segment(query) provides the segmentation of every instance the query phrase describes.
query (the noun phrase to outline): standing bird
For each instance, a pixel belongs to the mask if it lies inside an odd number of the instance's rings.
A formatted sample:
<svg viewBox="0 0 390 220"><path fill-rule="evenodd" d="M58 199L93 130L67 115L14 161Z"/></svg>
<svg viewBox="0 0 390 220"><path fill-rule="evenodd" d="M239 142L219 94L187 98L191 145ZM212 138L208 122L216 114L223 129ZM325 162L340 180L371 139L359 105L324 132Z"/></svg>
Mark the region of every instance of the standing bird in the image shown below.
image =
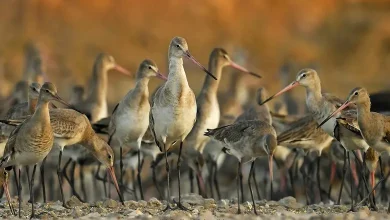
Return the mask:
<svg viewBox="0 0 390 220"><path fill-rule="evenodd" d="M79 85L76 85L72 87L71 97L69 103L70 105L74 105L83 101L84 100L84 96L85 92L84 87Z"/></svg>
<svg viewBox="0 0 390 220"><path fill-rule="evenodd" d="M120 147L120 182L123 186L123 171L122 150L125 146L137 151L138 151L138 174L137 176L140 189L141 199L144 199L141 181L141 160L140 151L142 139L149 126L149 115L150 111L149 94L148 84L151 77L157 77L167 81L167 78L159 72L157 65L151 60L144 60L140 65L136 75L136 83L134 89L130 90L122 100L118 103L113 112L109 126L109 145L113 147Z"/></svg>
<svg viewBox="0 0 390 220"><path fill-rule="evenodd" d="M276 132L272 126L266 122L255 120L248 121L242 121L229 125L213 129L208 129L205 135L217 140L225 144L226 149L225 151L238 159L237 191L238 199L238 214L241 214L240 205L240 198L239 194L242 183L240 180L242 159L252 161L251 169L248 180L250 190L255 214L257 214L255 203L251 186L250 180L253 170L255 159L259 157L268 156L269 162L269 169L271 184L273 180L273 171L272 167L273 161L273 154L276 147L277 147ZM271 191L273 190L271 186Z"/></svg>
<svg viewBox="0 0 390 220"><path fill-rule="evenodd" d="M50 124L49 105L49 101L55 100L67 105L57 94L57 88L51 83L45 83L41 88L36 109L33 115L18 126L15 129L11 134L5 148L3 157L0 160L0 167L8 169L14 166L25 166L34 165L30 186L30 192L32 207L32 212L31 217L34 217L34 197L32 187L33 185L35 172L37 163L41 162L45 158L52 148L54 141L54 137L51 125ZM21 183L20 174L20 167L19 169L19 185L18 189L19 207L19 216L20 218L21 200L21 196L20 187Z"/></svg>
<svg viewBox="0 0 390 220"><path fill-rule="evenodd" d="M334 118L324 124L322 122L343 103L342 100L330 94L323 94L321 90L321 81L316 71L312 69L302 69L297 75L296 80L276 94L268 98L264 103L280 95L289 90L301 85L306 88L306 104L309 111L315 120L319 125L323 124L322 129L327 133L332 136L340 142L344 148L344 158L343 181L347 170L346 166L348 157L348 163L350 163L349 155L349 151L360 150L366 151L369 147L361 135L353 129L349 124L341 123ZM347 111L341 112L343 113L336 116L349 117L352 121L357 119L352 113L357 109L351 107ZM353 177L350 175L352 197L351 210L355 210L353 194ZM367 190L369 190L364 177L363 179ZM343 185L340 190L340 196L342 191ZM340 197L339 195L338 204L340 201Z"/></svg>
<svg viewBox="0 0 390 220"><path fill-rule="evenodd" d="M352 90L349 95L345 102L337 109L326 118L321 124L323 124L330 120L335 116L339 114L338 113L352 104L355 104L357 107L357 120L358 128L361 134L368 145L380 154L384 152L390 152L390 116L386 116L375 112L370 111L371 104L369 95L366 89L358 87ZM381 183L384 179L383 169L382 165L381 156L379 156L379 164L381 172Z"/></svg>
<svg viewBox="0 0 390 220"><path fill-rule="evenodd" d="M247 70L243 67L237 64L232 60L224 49L219 48L215 48L210 55L209 62L209 66L208 70L220 80L214 80L211 76L206 76L203 86L197 98L197 114L196 121L191 131L186 138L186 143L187 147L184 148L182 153L189 165L197 172L197 176L201 178L200 172L201 172L198 159L202 154L205 147L210 138L204 135L204 132L209 128L216 128L220 120L220 110L217 95L219 84L222 75L222 71L225 66L230 66L236 69L250 74L259 78L261 78L260 76ZM204 189L202 195L205 196Z"/></svg>
<svg viewBox="0 0 390 220"><path fill-rule="evenodd" d="M196 120L197 111L196 98L191 88L189 87L187 79L183 66L183 57L186 57L197 65L216 80L216 78L189 53L187 43L185 39L181 37L174 37L169 46L168 56L169 62L169 73L167 82L162 85L156 92L152 101L152 106L150 114L150 127L155 138L157 144L161 151L165 153L167 177L168 202L170 199L170 171L167 154L173 144L180 141L179 157L177 165L178 172L179 194L178 208L187 210L181 203L180 180L180 160L183 142L192 129ZM168 204L165 210L172 208L169 203Z"/></svg>
<svg viewBox="0 0 390 220"><path fill-rule="evenodd" d="M107 54L102 53L97 56L94 64L92 77L90 80L89 95L88 93L86 99L79 103L72 106L80 112L84 113L91 121L93 123L99 120L108 116L107 103L106 97L107 91L107 74L109 70L114 69L126 75L130 75L130 73L125 69L117 64L116 63L113 57Z"/></svg>

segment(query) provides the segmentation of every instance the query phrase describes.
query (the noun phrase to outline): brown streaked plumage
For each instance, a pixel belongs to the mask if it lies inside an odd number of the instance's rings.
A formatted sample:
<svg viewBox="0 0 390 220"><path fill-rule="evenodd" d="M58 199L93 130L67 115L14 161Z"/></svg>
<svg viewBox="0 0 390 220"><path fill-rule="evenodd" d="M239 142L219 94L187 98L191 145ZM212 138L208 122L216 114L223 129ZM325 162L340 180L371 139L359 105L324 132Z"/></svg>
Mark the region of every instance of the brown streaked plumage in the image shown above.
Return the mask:
<svg viewBox="0 0 390 220"><path fill-rule="evenodd" d="M49 101L56 100L66 104L57 94L57 88L51 83L45 83L41 88L36 108L34 114L28 118L21 124L15 128L11 134L5 147L4 154L1 160L0 165L2 168L14 166L23 166L34 165L33 176L32 174L31 184L33 184L33 180L37 163L41 162L45 158L52 148L54 137L51 125L50 124L49 105ZM31 216L34 217L34 196L31 190L32 212ZM20 185L19 187L19 209L20 207ZM19 177L20 175L20 168L19 170ZM20 208L19 210L19 217L20 215Z"/></svg>
<svg viewBox="0 0 390 220"><path fill-rule="evenodd" d="M91 79L90 78L89 92L87 95L86 99L79 103L73 105L75 109L87 115L87 116L91 121L93 123L99 120L108 116L107 107L107 102L106 98L108 81L107 72L112 69L115 69L124 74L129 75L130 73L122 67L117 64L116 63L113 57L107 54L102 53L97 56L93 68L93 73Z"/></svg>

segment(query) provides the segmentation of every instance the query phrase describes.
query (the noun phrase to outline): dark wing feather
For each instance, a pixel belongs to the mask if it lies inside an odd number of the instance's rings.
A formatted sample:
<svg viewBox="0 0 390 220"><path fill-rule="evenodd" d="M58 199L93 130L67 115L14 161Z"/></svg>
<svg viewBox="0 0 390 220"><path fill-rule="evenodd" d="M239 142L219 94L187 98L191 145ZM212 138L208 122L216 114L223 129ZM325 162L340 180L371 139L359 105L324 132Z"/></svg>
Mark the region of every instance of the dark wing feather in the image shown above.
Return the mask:
<svg viewBox="0 0 390 220"><path fill-rule="evenodd" d="M277 140L279 145L280 144L287 144L296 143L302 141L313 140L317 135L321 135L320 132L324 133L321 128L317 128L318 125L311 115L308 115L294 122L289 125L290 128L278 135Z"/></svg>

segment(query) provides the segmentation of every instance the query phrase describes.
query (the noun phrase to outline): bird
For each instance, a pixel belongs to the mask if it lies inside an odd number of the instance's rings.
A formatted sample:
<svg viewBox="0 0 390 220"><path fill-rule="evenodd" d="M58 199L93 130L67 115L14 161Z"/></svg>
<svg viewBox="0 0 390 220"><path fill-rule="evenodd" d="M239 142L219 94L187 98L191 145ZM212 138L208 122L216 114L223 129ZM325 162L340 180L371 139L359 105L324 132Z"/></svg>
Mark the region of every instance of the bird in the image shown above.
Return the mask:
<svg viewBox="0 0 390 220"><path fill-rule="evenodd" d="M299 71L294 81L283 89L263 102L263 104L289 90L301 85L306 88L306 105L310 113L318 124L321 125L325 118L328 116L344 102L337 97L330 94L321 92L321 82L317 72L313 69L307 68ZM321 126L324 131L339 141L344 148L344 157L345 167L349 156L349 151L360 150L366 151L369 147L361 135L345 123L341 123L334 118ZM352 113L356 110L353 106L343 112L343 117L347 117L351 119L356 118ZM355 212L354 200L352 192L352 197L351 210ZM343 179L344 181L346 169L343 169ZM363 179L368 191L368 187L364 178ZM342 190L342 186L339 195L341 195ZM337 202L340 203L340 196ZM354 186L351 183L351 188ZM351 176L351 182L353 181Z"/></svg>
<svg viewBox="0 0 390 220"><path fill-rule="evenodd" d="M371 104L369 94L366 88L361 87L357 87L352 90L348 96L345 102L337 109L328 116L321 124L326 123L334 117L338 115L339 112L347 108L352 105L356 105L357 111L357 127L356 123L352 125L362 136L368 145L380 154L386 152L390 152L390 116L385 115L370 111ZM379 155L379 165L381 169L381 181L385 178L383 172L381 158Z"/></svg>
<svg viewBox="0 0 390 220"><path fill-rule="evenodd" d="M20 81L15 84L13 89L9 96L4 100L2 100L3 105L1 107L1 115L5 115L7 111L15 105L20 103L25 102L28 100L28 83L25 81Z"/></svg>
<svg viewBox="0 0 390 220"><path fill-rule="evenodd" d="M74 85L72 88L71 99L70 97L69 103L70 105L74 105L83 101L84 99L85 91L83 86L78 85Z"/></svg>
<svg viewBox="0 0 390 220"><path fill-rule="evenodd" d="M278 145L287 147L292 148L300 148L307 152L317 152L317 182L320 194L320 197L322 201L321 190L320 167L321 155L323 150L331 145L333 138L324 131L323 129L319 128L317 123L311 114L309 114L293 122L289 124L289 128L279 134L277 138L278 142ZM311 168L310 164L306 164L310 167ZM308 169L311 170L314 172L314 169Z"/></svg>
<svg viewBox="0 0 390 220"><path fill-rule="evenodd" d="M71 107L83 113L90 119L92 123L96 122L99 120L108 116L107 103L106 97L107 91L107 74L109 70L114 69L126 75L131 75L129 71L118 65L115 60L112 56L104 53L100 53L96 58L93 68L93 72L90 81L89 90L86 99L76 104Z"/></svg>
<svg viewBox="0 0 390 220"><path fill-rule="evenodd" d="M188 49L188 45L185 39L181 37L174 37L170 43L168 52L169 68L168 80L156 91L152 101L150 115L150 128L157 144L161 151L165 153L166 164L168 197L167 201L170 200L170 174L170 170L166 155L174 143L180 142L179 157L177 165L178 172L179 194L179 200L176 207L186 210L188 209L181 204L180 173L180 169L181 163L180 159L183 142L192 129L196 121L197 109L196 99L192 90L189 86L183 66L183 58L186 57L198 66L204 71L216 80L218 80L191 55ZM172 208L168 202L167 207L163 210L167 210Z"/></svg>
<svg viewBox="0 0 390 220"><path fill-rule="evenodd" d="M149 117L150 109L148 85L151 77L155 77L167 80L166 76L162 75L154 61L146 59L140 65L137 71L135 87L128 92L125 96L116 106L112 114L110 123L109 124L109 144L113 147L120 148L120 181L123 186L123 171L122 148L129 147L140 152L142 139L149 126ZM138 159L138 174L137 178L139 184L141 199L144 199L141 180L141 157L139 154Z"/></svg>
<svg viewBox="0 0 390 220"><path fill-rule="evenodd" d="M34 197L32 189L36 167L37 163L41 162L45 158L52 148L54 141L54 136L52 128L50 124L49 106L49 102L53 100L59 101L65 105L69 105L59 97L57 93L57 90L54 84L47 82L41 88L36 108L34 114L14 129L9 138L5 148L3 156L0 160L0 167L8 170L13 166L25 166L34 165L33 174L32 172L30 187L30 192L32 207L31 217L34 217ZM19 170L19 185L18 189L19 205L19 218L20 216L21 201L20 186L21 182L20 175L20 167Z"/></svg>
<svg viewBox="0 0 390 220"><path fill-rule="evenodd" d="M205 135L208 136L225 144L226 149L225 151L238 159L237 191L238 199L238 214L241 214L239 195L239 189L242 185L242 181L240 181L242 159L252 161L251 169L248 180L250 190L255 214L257 214L253 193L251 187L250 180L253 170L255 159L259 157L268 156L270 177L271 183L273 180L273 155L274 151L277 146L276 132L272 126L269 123L258 120L251 120L247 121L240 121L230 125L224 126L214 129L208 129ZM271 191L272 193L272 186Z"/></svg>
<svg viewBox="0 0 390 220"><path fill-rule="evenodd" d="M233 61L225 50L221 48L215 48L211 53L209 59L209 65L208 70L220 80L215 80L210 76L206 75L203 86L196 99L197 107L197 112L196 121L191 131L185 139L186 148L183 148L182 156L194 171L198 173L197 176L200 177L201 168L200 168L198 159L202 154L205 147L210 138L203 135L207 128L216 128L220 120L220 112L217 94L218 89L222 74L223 67L230 66L238 70L249 74L258 78L261 78L261 76L246 69ZM205 189L203 189L202 195L205 196ZM198 181L203 181L203 179Z"/></svg>

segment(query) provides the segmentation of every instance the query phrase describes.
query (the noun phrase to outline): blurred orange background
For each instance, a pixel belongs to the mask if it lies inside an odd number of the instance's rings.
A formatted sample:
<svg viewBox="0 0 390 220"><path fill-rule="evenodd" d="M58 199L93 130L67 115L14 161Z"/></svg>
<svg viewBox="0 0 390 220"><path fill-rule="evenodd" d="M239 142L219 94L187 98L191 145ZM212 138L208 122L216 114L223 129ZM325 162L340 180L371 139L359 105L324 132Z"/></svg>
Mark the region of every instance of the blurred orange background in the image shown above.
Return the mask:
<svg viewBox="0 0 390 220"><path fill-rule="evenodd" d="M281 88L279 69L287 61L294 64L290 79L294 78L297 71L310 65L315 65L320 75L324 89L344 98L353 87L364 86L373 92L390 87L390 1L380 0L271 0L203 0L193 1L167 0L161 1L145 0L141 1L129 0L5 0L0 2L0 57L4 64L5 79L1 84L3 92L8 92L16 81L21 80L24 60L23 49L26 42L32 41L38 45L44 58L45 70L49 79L58 85L60 92L65 98L69 92L69 84L87 85L87 81L91 74L94 60L98 52L106 52L114 56L117 62L134 73L138 65L145 58L153 59L159 66L162 72L167 74L167 51L170 40L175 36L181 36L187 39L191 53L207 67L208 55L214 47L223 47L230 53L243 49L247 55L246 67L264 76L258 85L265 85L272 93ZM111 105L119 101L124 94L133 86L134 80L111 71L109 78L109 91L108 98ZM190 84L195 91L199 91L205 74L187 62L185 66ZM227 73L222 80L222 89L227 89L229 78ZM303 99L304 95L303 90L297 90L294 95ZM152 80L152 89L162 81Z"/></svg>

